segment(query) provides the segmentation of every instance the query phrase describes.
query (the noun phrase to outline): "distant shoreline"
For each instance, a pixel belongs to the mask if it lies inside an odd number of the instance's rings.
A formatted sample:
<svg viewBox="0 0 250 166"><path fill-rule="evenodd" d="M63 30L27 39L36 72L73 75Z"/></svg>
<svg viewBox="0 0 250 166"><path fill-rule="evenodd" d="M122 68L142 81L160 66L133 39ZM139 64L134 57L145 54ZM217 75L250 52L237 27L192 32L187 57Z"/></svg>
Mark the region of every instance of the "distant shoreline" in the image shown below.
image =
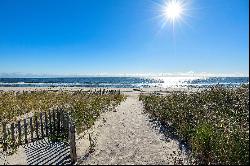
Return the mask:
<svg viewBox="0 0 250 166"><path fill-rule="evenodd" d="M92 88L78 87L0 87L0 92L30 92L47 91L58 92L56 91L70 92L79 91L81 90L86 92L89 91L97 91L105 89L106 90L120 90L120 92L126 95L137 95L141 93L146 94L155 93L164 95L169 93L178 91L187 92L196 92L198 91L208 89L206 88L188 88L184 87L172 88L154 87L144 88L103 88L95 87L97 88L90 87Z"/></svg>

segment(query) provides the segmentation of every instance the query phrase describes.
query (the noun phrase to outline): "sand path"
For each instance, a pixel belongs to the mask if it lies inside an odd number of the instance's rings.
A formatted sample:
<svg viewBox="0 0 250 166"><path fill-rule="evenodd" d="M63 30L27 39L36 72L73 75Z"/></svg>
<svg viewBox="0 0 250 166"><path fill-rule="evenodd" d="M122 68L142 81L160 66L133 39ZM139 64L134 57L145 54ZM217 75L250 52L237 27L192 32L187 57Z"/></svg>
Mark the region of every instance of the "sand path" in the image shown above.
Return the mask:
<svg viewBox="0 0 250 166"><path fill-rule="evenodd" d="M118 106L116 112L110 112L104 113L100 119L96 123L93 129L94 133L93 135L96 139L95 151L86 158L80 160L78 164L176 164L174 158L181 159L185 158L185 155L180 151L179 147L179 143L175 140L166 140L162 134L152 128L152 125L147 115L143 114L143 108L142 104L138 99L138 95L130 95L127 99Z"/></svg>

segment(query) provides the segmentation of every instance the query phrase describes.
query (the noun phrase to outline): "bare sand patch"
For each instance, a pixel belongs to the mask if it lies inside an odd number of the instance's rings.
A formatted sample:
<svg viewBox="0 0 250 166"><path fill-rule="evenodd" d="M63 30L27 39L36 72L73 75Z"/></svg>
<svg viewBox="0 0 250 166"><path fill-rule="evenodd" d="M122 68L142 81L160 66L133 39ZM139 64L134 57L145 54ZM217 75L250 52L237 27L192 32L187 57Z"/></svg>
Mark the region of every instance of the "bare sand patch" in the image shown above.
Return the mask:
<svg viewBox="0 0 250 166"><path fill-rule="evenodd" d="M187 164L185 161L186 157L179 147L179 142L175 140L170 140L166 141L163 134L161 134L152 128L152 125L149 121L148 117L143 112L143 108L142 104L138 99L138 95L130 95L125 102L121 103L121 105L117 107L117 111L113 112L108 112L104 113L91 130L89 130L96 144L94 148L96 150L88 156L81 155L78 164L110 164L141 164L145 165L152 164L177 164L175 160L183 160L182 164ZM79 141L78 144L78 150L80 153L80 149L85 149L85 153L86 151L86 137L83 142ZM81 148L81 144L85 146L84 148Z"/></svg>

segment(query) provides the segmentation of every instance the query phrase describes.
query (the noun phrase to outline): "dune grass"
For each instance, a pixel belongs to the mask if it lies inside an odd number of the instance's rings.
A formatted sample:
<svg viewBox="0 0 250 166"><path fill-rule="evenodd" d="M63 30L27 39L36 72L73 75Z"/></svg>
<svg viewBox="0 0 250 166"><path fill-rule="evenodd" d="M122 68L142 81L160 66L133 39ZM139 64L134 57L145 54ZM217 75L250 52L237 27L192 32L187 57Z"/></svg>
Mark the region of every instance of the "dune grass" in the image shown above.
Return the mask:
<svg viewBox="0 0 250 166"><path fill-rule="evenodd" d="M244 85L238 88L223 88L218 86L199 92L190 93L182 92L173 92L167 96L147 95L140 95L140 98L143 102L145 111L162 122L169 124L175 129L175 133L179 136L191 146L193 156L196 160L196 162L206 164L249 164L249 85Z"/></svg>
<svg viewBox="0 0 250 166"><path fill-rule="evenodd" d="M5 121L9 122L16 121L18 117L25 114L42 112L47 111L54 108L60 108L65 111L70 112L75 122L77 132L79 133L92 126L99 115L103 111L115 108L119 103L125 99L124 95L116 93L116 94L109 93L101 95L96 93L90 92L76 91L72 92L68 91L59 91L55 92L49 91L37 91L33 92L0 92L0 122Z"/></svg>

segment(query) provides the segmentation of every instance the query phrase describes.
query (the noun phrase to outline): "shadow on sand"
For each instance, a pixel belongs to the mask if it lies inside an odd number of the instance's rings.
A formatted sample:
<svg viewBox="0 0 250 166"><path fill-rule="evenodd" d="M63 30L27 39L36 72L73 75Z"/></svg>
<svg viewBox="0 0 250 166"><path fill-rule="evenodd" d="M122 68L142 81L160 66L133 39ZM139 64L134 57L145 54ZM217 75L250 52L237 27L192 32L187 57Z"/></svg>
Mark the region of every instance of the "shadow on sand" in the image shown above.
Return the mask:
<svg viewBox="0 0 250 166"><path fill-rule="evenodd" d="M164 141L175 140L179 143L178 145L181 152L187 156L188 156L188 160L191 155L191 147L187 144L185 140L184 140L176 134L176 129L175 129L168 124L164 123L160 121L156 118L149 115L147 115L149 119L149 121L152 126L152 128L158 132L164 135ZM192 162L190 161L188 161L188 163ZM180 162L179 164L181 164Z"/></svg>
<svg viewBox="0 0 250 166"><path fill-rule="evenodd" d="M30 165L69 165L71 164L70 153L70 147L64 143L62 142L55 142L49 141L46 137L46 139L39 140L35 142L28 144L24 146L26 155L27 157L27 163Z"/></svg>

